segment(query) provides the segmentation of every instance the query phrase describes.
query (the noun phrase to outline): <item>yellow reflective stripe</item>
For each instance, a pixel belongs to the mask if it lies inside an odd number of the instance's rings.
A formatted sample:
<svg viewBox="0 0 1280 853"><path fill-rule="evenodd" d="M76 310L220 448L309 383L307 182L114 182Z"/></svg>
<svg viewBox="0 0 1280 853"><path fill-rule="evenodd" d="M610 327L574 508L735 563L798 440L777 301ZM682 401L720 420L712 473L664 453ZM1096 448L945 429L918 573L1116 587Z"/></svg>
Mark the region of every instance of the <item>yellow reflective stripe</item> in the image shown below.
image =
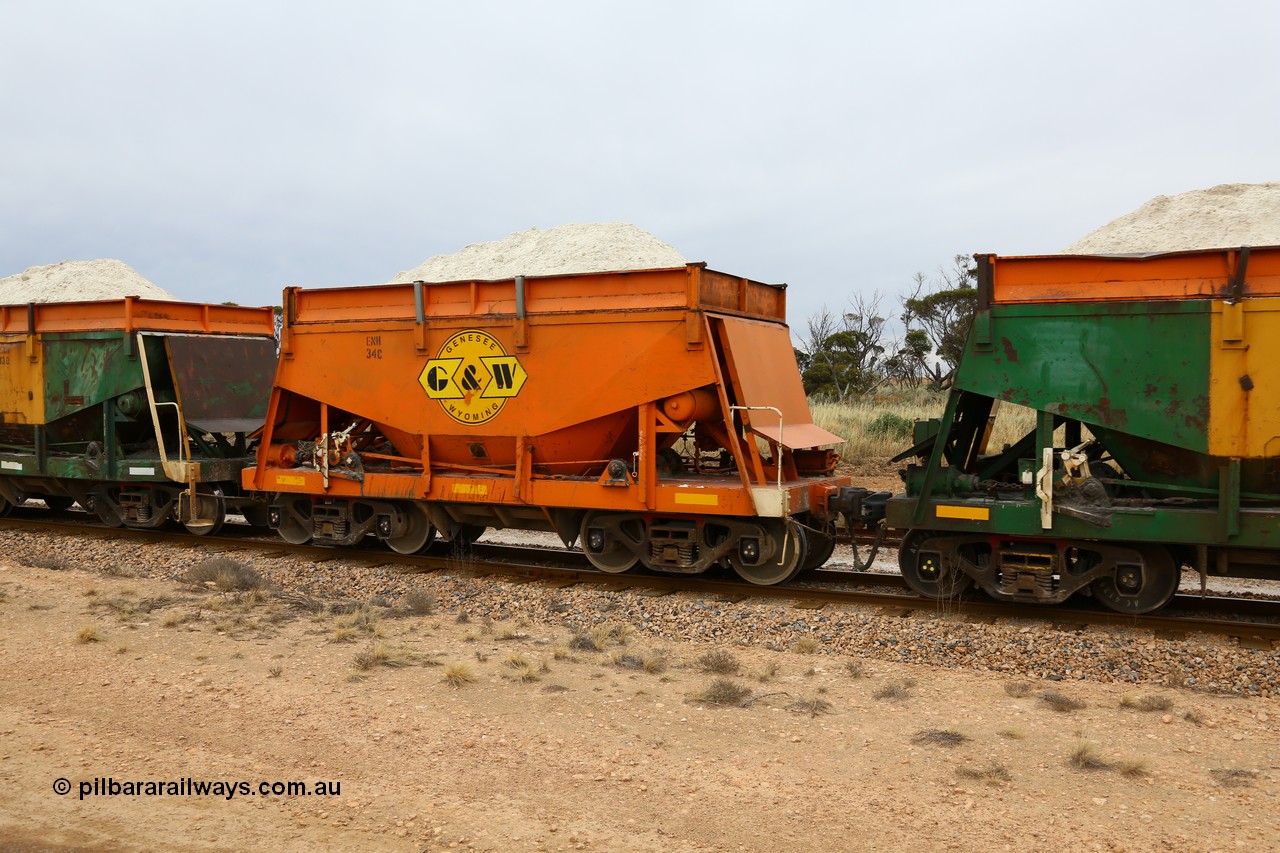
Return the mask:
<svg viewBox="0 0 1280 853"><path fill-rule="evenodd" d="M984 521L989 519L990 513L989 508L981 507L946 505L936 505L935 514L937 518L946 518Z"/></svg>
<svg viewBox="0 0 1280 853"><path fill-rule="evenodd" d="M675 493L673 499L675 503L680 504L714 506L718 506L719 502L718 494L692 493L680 491Z"/></svg>

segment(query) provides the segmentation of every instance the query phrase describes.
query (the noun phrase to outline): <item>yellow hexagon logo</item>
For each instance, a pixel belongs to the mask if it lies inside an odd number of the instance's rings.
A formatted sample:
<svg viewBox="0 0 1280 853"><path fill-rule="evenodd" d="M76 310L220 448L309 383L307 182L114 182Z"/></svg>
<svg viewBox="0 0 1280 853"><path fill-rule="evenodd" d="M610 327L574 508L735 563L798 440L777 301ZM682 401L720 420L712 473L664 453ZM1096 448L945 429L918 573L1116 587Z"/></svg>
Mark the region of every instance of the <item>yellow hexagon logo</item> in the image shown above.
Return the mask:
<svg viewBox="0 0 1280 853"><path fill-rule="evenodd" d="M458 332L445 341L435 358L429 360L417 378L429 398L439 401L445 412L460 424L476 425L489 421L501 411L507 400L518 395L528 377L518 358L507 354L496 338L482 330L469 329Z"/></svg>

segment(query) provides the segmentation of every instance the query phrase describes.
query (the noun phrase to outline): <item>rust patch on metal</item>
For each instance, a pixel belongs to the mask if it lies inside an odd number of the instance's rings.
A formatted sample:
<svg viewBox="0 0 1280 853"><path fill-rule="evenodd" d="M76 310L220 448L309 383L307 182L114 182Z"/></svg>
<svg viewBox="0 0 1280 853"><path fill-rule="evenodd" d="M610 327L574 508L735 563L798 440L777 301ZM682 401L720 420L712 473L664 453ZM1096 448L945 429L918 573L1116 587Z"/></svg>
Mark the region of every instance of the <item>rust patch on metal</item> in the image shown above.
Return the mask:
<svg viewBox="0 0 1280 853"><path fill-rule="evenodd" d="M1001 343L1004 351L1005 357L1010 363L1018 363L1018 354L1016 349L1008 337L1001 337Z"/></svg>

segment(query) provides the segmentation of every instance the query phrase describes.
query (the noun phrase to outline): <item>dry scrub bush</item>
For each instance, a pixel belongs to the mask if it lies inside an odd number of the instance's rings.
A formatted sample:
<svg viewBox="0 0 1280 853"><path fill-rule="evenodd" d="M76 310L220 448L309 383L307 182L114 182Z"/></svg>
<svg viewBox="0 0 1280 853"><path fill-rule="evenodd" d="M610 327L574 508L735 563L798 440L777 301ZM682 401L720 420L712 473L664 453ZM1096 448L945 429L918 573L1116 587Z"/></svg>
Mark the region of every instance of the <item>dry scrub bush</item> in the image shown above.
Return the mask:
<svg viewBox="0 0 1280 853"><path fill-rule="evenodd" d="M1087 704L1056 690L1046 690L1040 697L1042 703L1055 711L1062 712L1068 712L1083 709Z"/></svg>
<svg viewBox="0 0 1280 853"><path fill-rule="evenodd" d="M461 662L447 665L442 674L442 681L454 688L458 688L476 681L477 677L474 672L467 664Z"/></svg>
<svg viewBox="0 0 1280 853"><path fill-rule="evenodd" d="M84 644L100 642L103 638L99 631L93 626L84 626L77 631L76 642L80 644Z"/></svg>
<svg viewBox="0 0 1280 853"><path fill-rule="evenodd" d="M1015 698L1024 698L1032 693L1034 686L1031 682L1025 681L1013 681L1004 683L1004 692L1009 696Z"/></svg>
<svg viewBox="0 0 1280 853"><path fill-rule="evenodd" d="M856 679L864 677L867 674L865 665L861 660L851 659L845 662L844 667L846 674L850 677Z"/></svg>
<svg viewBox="0 0 1280 853"><path fill-rule="evenodd" d="M751 701L753 694L750 688L726 678L714 678L707 686L693 695L692 700L699 703L724 707L743 707Z"/></svg>
<svg viewBox="0 0 1280 853"><path fill-rule="evenodd" d="M1120 701L1120 707L1129 708L1147 712L1164 712L1170 710L1173 706L1173 701L1169 697L1157 695L1145 695L1137 698L1126 694Z"/></svg>
<svg viewBox="0 0 1280 853"><path fill-rule="evenodd" d="M54 570L65 570L71 567L69 562L63 557L56 555L38 553L19 557L18 562L22 565L36 568Z"/></svg>
<svg viewBox="0 0 1280 853"><path fill-rule="evenodd" d="M1210 775L1220 787L1246 787L1251 786L1253 782L1259 775L1257 771L1240 769L1210 769Z"/></svg>
<svg viewBox="0 0 1280 853"><path fill-rule="evenodd" d="M791 651L798 654L816 654L820 652L822 648L822 644L816 637L806 636L797 639L791 646Z"/></svg>
<svg viewBox="0 0 1280 853"><path fill-rule="evenodd" d="M431 615L435 610L437 601L435 595L419 589L413 589L400 598L400 605L404 610L413 615Z"/></svg>
<svg viewBox="0 0 1280 853"><path fill-rule="evenodd" d="M760 683L767 683L777 676L780 670L780 665L775 662L770 662L760 669L752 671L751 676Z"/></svg>
<svg viewBox="0 0 1280 853"><path fill-rule="evenodd" d="M652 674L658 674L665 671L668 666L668 658L665 652L659 651L648 651L650 652L634 653L629 652L615 653L612 657L613 664L621 668L636 669Z"/></svg>
<svg viewBox="0 0 1280 853"><path fill-rule="evenodd" d="M182 578L186 582L193 585L211 585L218 590L226 592L240 590L263 589L266 585L265 581L259 573L241 562L225 557L214 557L189 568Z"/></svg>
<svg viewBox="0 0 1280 853"><path fill-rule="evenodd" d="M956 769L956 774L964 778L984 781L994 784L1001 782L1008 782L1012 780L1012 775L999 761L994 761L982 768L963 766Z"/></svg>
<svg viewBox="0 0 1280 853"><path fill-rule="evenodd" d="M957 746L970 740L968 736L958 731L951 729L927 729L917 732L910 741L915 744L926 745L935 745L951 747Z"/></svg>
<svg viewBox="0 0 1280 853"><path fill-rule="evenodd" d="M283 672L283 667L279 665L272 665L268 670L268 678L279 678Z"/></svg>
<svg viewBox="0 0 1280 853"><path fill-rule="evenodd" d="M704 653L694 660L694 664L701 672L723 675L734 675L739 673L741 666L739 659L732 653L726 650L718 649Z"/></svg>
<svg viewBox="0 0 1280 853"><path fill-rule="evenodd" d="M815 717L821 714L826 714L830 713L832 709L832 705L829 701L815 697L813 698L802 698L792 702L786 707L790 710L801 713L808 713L811 717Z"/></svg>
<svg viewBox="0 0 1280 853"><path fill-rule="evenodd" d="M873 698L891 701L901 701L909 697L911 689L916 685L914 679L907 678L891 680L873 692Z"/></svg>

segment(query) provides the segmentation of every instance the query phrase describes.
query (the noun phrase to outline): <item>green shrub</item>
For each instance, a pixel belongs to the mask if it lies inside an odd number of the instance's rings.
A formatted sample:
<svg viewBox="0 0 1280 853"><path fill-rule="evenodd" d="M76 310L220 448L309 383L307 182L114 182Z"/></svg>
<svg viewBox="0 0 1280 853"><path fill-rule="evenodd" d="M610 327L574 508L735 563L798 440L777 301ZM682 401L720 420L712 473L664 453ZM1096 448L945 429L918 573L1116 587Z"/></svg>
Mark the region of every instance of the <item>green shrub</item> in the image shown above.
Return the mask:
<svg viewBox="0 0 1280 853"><path fill-rule="evenodd" d="M913 422L902 416L885 410L866 425L865 430L868 434L876 438L886 438L896 440L905 441L911 438L913 431Z"/></svg>

